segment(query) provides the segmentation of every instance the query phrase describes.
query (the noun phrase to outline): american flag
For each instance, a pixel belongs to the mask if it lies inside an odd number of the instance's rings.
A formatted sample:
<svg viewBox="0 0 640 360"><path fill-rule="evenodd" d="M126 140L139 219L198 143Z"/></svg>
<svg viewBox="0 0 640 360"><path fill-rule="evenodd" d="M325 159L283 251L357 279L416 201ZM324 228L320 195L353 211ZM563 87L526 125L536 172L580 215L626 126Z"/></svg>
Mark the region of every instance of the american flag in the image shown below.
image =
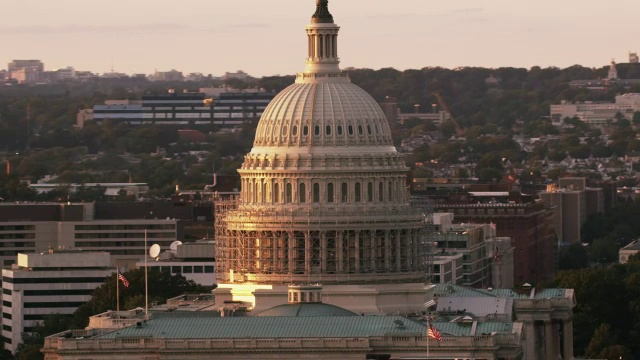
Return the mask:
<svg viewBox="0 0 640 360"><path fill-rule="evenodd" d="M440 342L444 340L443 339L440 333L434 326L429 323L428 326L427 334L428 338L430 338Z"/></svg>
<svg viewBox="0 0 640 360"><path fill-rule="evenodd" d="M122 281L122 282L125 287L129 287L129 281L125 278L123 274L119 273L118 274L118 280Z"/></svg>

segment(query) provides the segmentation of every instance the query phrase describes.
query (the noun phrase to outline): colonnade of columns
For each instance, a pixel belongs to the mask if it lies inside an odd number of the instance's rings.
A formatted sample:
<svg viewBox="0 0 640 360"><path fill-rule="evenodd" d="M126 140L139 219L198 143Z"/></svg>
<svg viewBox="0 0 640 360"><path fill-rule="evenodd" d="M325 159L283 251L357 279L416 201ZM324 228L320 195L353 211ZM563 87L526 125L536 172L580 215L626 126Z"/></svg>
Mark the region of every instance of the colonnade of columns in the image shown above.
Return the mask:
<svg viewBox="0 0 640 360"><path fill-rule="evenodd" d="M560 319L549 319L545 321L525 321L525 328L527 340L526 343L526 360L533 360L558 359L569 360L573 360L573 323L571 318L562 320Z"/></svg>
<svg viewBox="0 0 640 360"><path fill-rule="evenodd" d="M218 276L226 276L231 268L236 272L244 272L254 274L289 275L293 274L320 275L325 279L327 274L352 274L397 273L418 271L421 267L421 255L419 245L421 241L420 229L380 229L376 230L312 231L231 231L222 239L218 239L217 246L223 257L218 257L216 262Z"/></svg>
<svg viewBox="0 0 640 360"><path fill-rule="evenodd" d="M319 61L324 59L334 61L338 61L338 28L337 27L330 29L307 29L308 37L308 61Z"/></svg>

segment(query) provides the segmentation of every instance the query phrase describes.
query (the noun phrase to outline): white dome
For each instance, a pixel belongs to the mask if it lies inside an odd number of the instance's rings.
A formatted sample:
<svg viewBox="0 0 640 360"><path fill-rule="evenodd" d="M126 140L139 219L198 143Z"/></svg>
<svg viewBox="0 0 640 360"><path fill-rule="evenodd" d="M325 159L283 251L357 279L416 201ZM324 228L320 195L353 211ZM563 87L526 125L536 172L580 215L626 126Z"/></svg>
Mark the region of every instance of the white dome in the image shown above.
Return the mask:
<svg viewBox="0 0 640 360"><path fill-rule="evenodd" d="M344 77L330 82L298 82L288 87L274 98L264 112L258 125L254 144L255 147L294 147L375 146L393 146L391 132L385 116L377 102L362 89Z"/></svg>

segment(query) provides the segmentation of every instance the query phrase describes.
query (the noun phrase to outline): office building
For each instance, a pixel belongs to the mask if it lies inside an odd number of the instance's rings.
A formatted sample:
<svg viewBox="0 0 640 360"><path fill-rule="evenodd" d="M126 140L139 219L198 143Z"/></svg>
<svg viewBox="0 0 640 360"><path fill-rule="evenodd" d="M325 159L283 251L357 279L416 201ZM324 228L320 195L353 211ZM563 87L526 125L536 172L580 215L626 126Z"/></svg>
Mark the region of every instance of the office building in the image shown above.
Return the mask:
<svg viewBox="0 0 640 360"><path fill-rule="evenodd" d="M147 261L147 268L157 268L161 271L165 271L175 275L183 275L187 280L191 280L198 284L205 286L213 286L216 282L214 269L215 259L215 243L212 241L197 241L199 242L185 243L177 242L165 250L155 259L149 258ZM135 265L140 268L144 267L144 261L140 261Z"/></svg>
<svg viewBox="0 0 640 360"><path fill-rule="evenodd" d="M465 191L446 195L442 194L436 197L435 212L454 213L456 221L462 223L491 224L495 226L495 237L510 237L514 250L514 282L519 283L534 283L548 278L553 274L555 267L555 252L556 244L554 228L554 210L545 207L544 201L516 191L507 192L501 191Z"/></svg>
<svg viewBox="0 0 640 360"><path fill-rule="evenodd" d="M38 322L42 322L47 314L71 314L80 306L90 300L93 290L103 284L105 279L115 271L111 264L109 252L74 252L50 250L39 254L25 254L21 253L17 255L17 264L10 269L2 269L3 304L2 311L2 335L4 339L6 348L14 352L22 341L22 333L29 333Z"/></svg>
<svg viewBox="0 0 640 360"><path fill-rule="evenodd" d="M565 118L571 118L576 117L587 124L595 126L606 126L616 121L616 117L618 113L628 120L632 120L634 112L640 111L640 94L636 93L626 93L628 94L616 95L614 103L606 102L590 102L592 101L573 103L564 100L560 104L550 105L550 114L553 124L557 126L562 125Z"/></svg>
<svg viewBox="0 0 640 360"><path fill-rule="evenodd" d="M219 92L211 98L204 92L195 93L170 91L166 94L150 95L144 95L141 100L111 100L102 105L96 105L89 111L85 109L79 111L76 127L82 127L86 121L92 120L98 123L106 120L123 121L133 125L203 125L236 126L259 119L267 105L275 94L262 91Z"/></svg>
<svg viewBox="0 0 640 360"><path fill-rule="evenodd" d="M17 253L42 253L50 248L59 249L78 249L96 251L105 251L110 253L112 263L129 268L135 267L135 262L143 258L145 251L144 243L146 230L149 243L157 243L166 248L175 240L183 238L182 225L178 219L156 218L153 213L149 214L151 207L147 207L145 216L130 218L123 216L112 218L96 217L96 203L71 204L35 203L16 204L0 203L0 244L2 248L0 259L6 269L15 263Z"/></svg>
<svg viewBox="0 0 640 360"><path fill-rule="evenodd" d="M581 241L581 230L589 216L604 212L604 191L600 188L587 188L585 178L560 178L557 184L549 184L546 191L540 193L539 196L544 202L546 207L552 209L555 213L555 231L560 243L564 243L569 244Z"/></svg>

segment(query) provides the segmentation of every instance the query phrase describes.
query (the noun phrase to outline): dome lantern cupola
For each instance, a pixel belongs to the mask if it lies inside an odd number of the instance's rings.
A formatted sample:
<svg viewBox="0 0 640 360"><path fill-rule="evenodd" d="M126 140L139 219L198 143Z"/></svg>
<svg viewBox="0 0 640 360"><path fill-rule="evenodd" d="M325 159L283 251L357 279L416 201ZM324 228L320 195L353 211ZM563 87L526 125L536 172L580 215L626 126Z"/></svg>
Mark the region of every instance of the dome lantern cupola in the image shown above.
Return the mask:
<svg viewBox="0 0 640 360"><path fill-rule="evenodd" d="M338 53L338 33L340 28L334 22L333 17L329 11L328 6L328 0L317 0L317 6L316 11L312 17L311 22L306 28L308 39L308 48L307 65L304 74L299 74L298 80L306 78L308 74L331 74L340 73Z"/></svg>

